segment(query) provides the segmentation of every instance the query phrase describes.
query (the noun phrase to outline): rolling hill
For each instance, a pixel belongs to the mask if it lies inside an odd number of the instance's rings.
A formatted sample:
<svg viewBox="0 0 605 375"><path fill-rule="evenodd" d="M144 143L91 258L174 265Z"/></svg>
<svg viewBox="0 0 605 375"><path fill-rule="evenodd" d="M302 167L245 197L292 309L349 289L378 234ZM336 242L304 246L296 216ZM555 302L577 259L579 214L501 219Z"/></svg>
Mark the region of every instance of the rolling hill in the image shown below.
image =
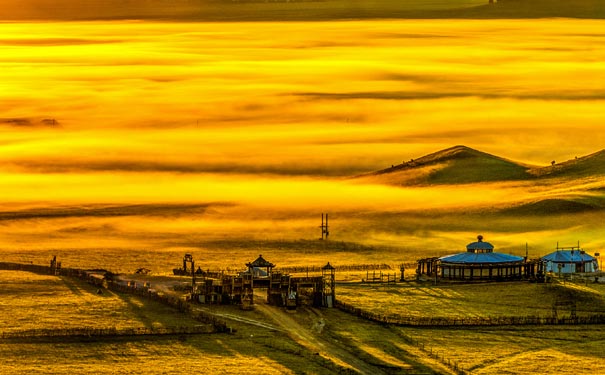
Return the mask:
<svg viewBox="0 0 605 375"><path fill-rule="evenodd" d="M368 179L372 182L406 186L440 184L456 184L524 180L536 178L536 175L529 172L539 167L522 164L464 146L460 145L443 150L385 169L362 175L357 178Z"/></svg>
<svg viewBox="0 0 605 375"><path fill-rule="evenodd" d="M601 19L605 18L605 7L602 0L496 0L491 4L486 0L411 0L407 1L385 0L367 0L359 1L337 0L298 0L294 1L282 0L269 1L261 0L84 0L77 1L65 0L5 0L0 8L0 20L100 20L133 19L182 21L301 21L363 19L492 19L499 19L564 17Z"/></svg>
<svg viewBox="0 0 605 375"><path fill-rule="evenodd" d="M602 150L583 157L577 158L551 166L536 168L529 171L530 174L540 178L556 177L571 178L580 178L592 176L600 176L605 175L605 150Z"/></svg>
<svg viewBox="0 0 605 375"><path fill-rule="evenodd" d="M529 190L535 189L538 185L542 193L532 198L519 196L519 200L513 205L494 207L496 211L513 215L545 215L582 213L605 209L605 185L600 177L605 176L605 150L564 162L548 166L533 166L513 161L460 145L446 149L381 170L354 177L354 179L363 183L380 184L407 187L418 187L434 185L458 185L484 183L519 182Z"/></svg>
<svg viewBox="0 0 605 375"><path fill-rule="evenodd" d="M565 180L574 180L592 177L605 176L605 149L586 156L548 166L534 166L510 160L461 145L449 148L381 170L354 177L370 182L401 186L416 186L440 184L463 184L487 182L526 181L546 181L550 179Z"/></svg>
<svg viewBox="0 0 605 375"><path fill-rule="evenodd" d="M542 18L563 17L593 19L601 19L605 18L605 3L600 0L575 0L571 1L565 0L494 0L494 3L465 9L459 9L454 12L453 17L461 18Z"/></svg>

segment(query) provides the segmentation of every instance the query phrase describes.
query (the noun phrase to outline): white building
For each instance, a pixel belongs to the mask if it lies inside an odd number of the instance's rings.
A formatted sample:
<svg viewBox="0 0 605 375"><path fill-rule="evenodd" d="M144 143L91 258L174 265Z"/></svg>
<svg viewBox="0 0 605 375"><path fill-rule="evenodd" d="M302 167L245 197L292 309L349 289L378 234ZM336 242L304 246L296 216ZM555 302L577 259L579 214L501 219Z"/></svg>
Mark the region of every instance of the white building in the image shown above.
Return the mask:
<svg viewBox="0 0 605 375"><path fill-rule="evenodd" d="M596 258L588 254L578 247L566 248L559 248L554 252L542 257L542 260L546 262L546 272L561 273L567 274L572 273L589 273L598 272L598 262Z"/></svg>

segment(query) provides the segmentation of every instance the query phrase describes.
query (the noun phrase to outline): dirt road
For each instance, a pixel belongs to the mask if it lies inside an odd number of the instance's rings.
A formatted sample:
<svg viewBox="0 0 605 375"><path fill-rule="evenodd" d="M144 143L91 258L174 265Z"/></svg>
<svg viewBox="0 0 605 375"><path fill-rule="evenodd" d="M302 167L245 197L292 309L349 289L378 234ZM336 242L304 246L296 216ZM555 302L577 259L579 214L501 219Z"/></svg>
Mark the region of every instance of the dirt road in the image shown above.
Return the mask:
<svg viewBox="0 0 605 375"><path fill-rule="evenodd" d="M255 307L263 313L295 341L309 350L315 352L324 357L343 367L349 368L361 374L372 374L376 375L385 374L383 370L360 359L353 353L348 351L345 344L334 342L331 338L320 335L325 322L321 314L316 311L303 311L309 308L299 308L297 314L308 313L317 317L317 319L309 328L302 325L287 312L280 308L263 304L259 304Z"/></svg>

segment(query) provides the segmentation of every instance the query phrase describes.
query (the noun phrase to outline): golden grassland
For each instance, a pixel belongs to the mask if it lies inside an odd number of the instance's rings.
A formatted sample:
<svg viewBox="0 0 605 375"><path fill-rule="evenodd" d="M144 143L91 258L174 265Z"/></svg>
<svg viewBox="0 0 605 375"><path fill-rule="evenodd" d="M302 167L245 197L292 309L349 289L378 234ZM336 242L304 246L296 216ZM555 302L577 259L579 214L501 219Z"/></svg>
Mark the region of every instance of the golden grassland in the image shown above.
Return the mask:
<svg viewBox="0 0 605 375"><path fill-rule="evenodd" d="M174 314L172 309L136 296L117 294L107 290L101 295L96 293L97 289L92 286L73 279L39 275L14 271L1 271L0 276L0 293L2 300L0 307L0 328L6 332L44 328L48 329L83 328L136 328L140 327L155 328L192 325L199 324L195 320Z"/></svg>
<svg viewBox="0 0 605 375"><path fill-rule="evenodd" d="M463 368L474 374L542 374L548 373L569 374L591 374L604 372L605 364L602 357L604 326L576 326L574 327L521 327L450 329L422 329L400 328L401 332L409 337L424 342L426 350L434 351L457 363Z"/></svg>
<svg viewBox="0 0 605 375"><path fill-rule="evenodd" d="M602 211L535 214L502 209L545 199L586 201L603 206L603 179L585 177L552 185L524 181L407 187L389 186L343 178L396 164L459 143L530 164L545 165L602 149L605 139L602 131L603 21L560 19L514 20L431 20L318 22L178 23L137 21L0 23L0 82L1 184L0 231L1 260L45 264L56 254L65 267L98 268L130 273L144 266L159 280L181 265L182 254L189 251L203 269L240 269L260 254L280 266L382 264L394 266L423 257L458 253L481 232L501 252L524 255L527 242L531 259L548 253L556 246L580 243L590 253L602 251ZM331 310L324 313L332 354L314 354L319 342L306 346L284 334L238 325L238 334L171 339L84 343L0 343L0 373L146 372L305 373L337 373L351 352L367 366L401 372L447 372L413 343L427 344L476 373L601 372L602 327L538 327L456 330L383 327ZM191 320L136 297L104 292L66 279L0 272L0 326L2 330L99 325L105 327L142 327L193 324ZM501 284L421 286L412 283L397 286L339 285L339 298L374 312L445 316L544 315L561 292L578 299L578 314L605 311L601 285L567 285ZM331 212L331 241L318 241L319 212ZM303 326L313 321L301 314L292 318Z"/></svg>
<svg viewBox="0 0 605 375"><path fill-rule="evenodd" d="M603 326L530 326L518 327L414 328L379 325L333 309L299 309L294 315L269 306L250 311L243 311L234 306L203 306L204 310L274 325L278 331L230 320L229 324L236 329L235 333L180 337L128 338L107 338L99 340L43 342L0 341L0 372L25 373L31 372L65 374L77 372L164 373L187 373L193 371L230 374L267 373L325 374L351 371L347 361L352 361L353 368L390 373L452 373L443 363L449 361L474 374L535 374L556 371L562 374L599 373L602 369L601 348L603 340ZM136 326L196 324L185 316L175 311L135 297L105 291L105 295L97 295L93 287L80 281L20 272L1 271L3 318L0 329L6 331L16 328L80 327L83 323L104 326ZM579 300L578 313L582 315L583 302L603 307L603 287L571 283L546 287L549 291L541 293L536 285L521 283L498 284L454 285L448 287L416 286L417 294L408 296L416 306L412 308L405 300L389 298L389 288L377 289L365 294L363 287L349 288L338 285L337 296L378 312L402 312L412 315L422 305L424 316L443 315L453 309L457 316L477 316L524 313L523 304L537 308L541 304L548 304L555 288L571 290ZM356 289L357 297L352 297L351 289ZM49 315L62 318L60 323ZM506 310L501 304L511 305Z"/></svg>
<svg viewBox="0 0 605 375"><path fill-rule="evenodd" d="M0 373L21 373L35 372L64 374L101 372L114 373L148 373L159 374L169 372L181 373L206 370L212 373L293 373L289 366L316 368L314 363L304 363L302 359L258 345L253 341L264 338L262 332L257 339L235 339L228 335L208 335L181 337L174 336L163 338L125 338L90 340L83 342L62 341L50 342L0 341L0 352L3 359L0 363ZM175 310L140 297L123 294L117 294L107 290L101 295L96 294L96 288L79 280L61 277L35 275L27 272L0 271L0 330L4 332L38 329L80 328L84 327L105 328L169 327L195 325L200 323Z"/></svg>
<svg viewBox="0 0 605 375"><path fill-rule="evenodd" d="M377 331L371 334L374 324L334 311L338 318L328 312L324 318L321 313L302 310L293 315L285 314L287 322L300 327L305 337L310 337L308 331L319 333L310 327L321 319L327 321L326 331L337 340L347 340L340 344L330 341L327 348L312 338L310 343L293 338L281 331L290 327L283 326L277 331L233 321L229 323L237 331L233 334L212 334L182 337L130 337L86 339L81 342L57 339L56 342L38 341L33 342L8 340L0 342L0 353L4 359L0 363L0 372L23 373L31 372L66 374L75 372L164 373L187 373L191 371L205 371L211 373L244 374L260 372L270 374L293 373L325 374L351 371L346 361L356 354L365 356L362 366L390 367L394 373L405 373L410 370L419 373L432 373L433 362L416 358L415 354L403 352L392 344L384 343L371 350L372 343L389 331L377 327ZM2 272L3 307L10 312L0 324L0 330L9 331L15 327L54 328L58 323L44 316L51 315L62 318L61 326L77 327L84 323L90 324L89 317L96 321L96 326L150 326L150 319L165 324L194 324L182 314L138 298L136 308L119 301L134 297L107 292L102 297L96 294L94 288L77 280L33 275L23 272ZM275 313L269 316L258 310L245 312L234 306L216 306L209 309L219 314L228 314L279 326L279 322L271 320ZM32 288L54 295L51 302L36 296L38 313L32 313L33 306L17 301L29 295ZM366 337L359 337L353 342L347 339L350 329L366 331ZM31 320L28 327L20 317L20 313ZM100 306L106 301L111 312ZM83 292L91 296L86 299L82 297ZM52 302L63 302L49 307ZM390 333L392 340L397 336Z"/></svg>
<svg viewBox="0 0 605 375"><path fill-rule="evenodd" d="M511 316L552 316L554 301L576 301L577 315L582 316L605 313L605 287L601 284L588 283L582 284L567 283L543 284L520 282L465 284L452 284L445 283L436 286L411 282L392 285L344 283L338 285L338 297L341 301L383 315L396 314L406 317L488 317ZM569 310L561 313L569 316Z"/></svg>

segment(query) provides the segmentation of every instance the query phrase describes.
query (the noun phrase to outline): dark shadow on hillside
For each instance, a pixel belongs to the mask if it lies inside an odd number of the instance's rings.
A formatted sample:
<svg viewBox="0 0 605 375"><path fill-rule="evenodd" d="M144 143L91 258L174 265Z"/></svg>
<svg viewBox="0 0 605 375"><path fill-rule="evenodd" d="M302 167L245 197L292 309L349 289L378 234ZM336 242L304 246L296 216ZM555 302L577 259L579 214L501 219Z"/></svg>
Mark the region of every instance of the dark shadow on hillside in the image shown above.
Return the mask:
<svg viewBox="0 0 605 375"><path fill-rule="evenodd" d="M77 2L66 0L24 0L6 0L0 12L0 20L10 21L21 20L60 20L64 21L87 20L120 20L133 19L192 22L205 21L222 21L227 22L250 21L319 21L365 19L432 19L451 18L466 19L548 18L553 17L588 18L601 19L605 18L605 7L601 0L578 0L574 1L552 0L502 0L490 5L487 0L484 5L468 7L469 3L445 2L436 6L433 2L411 4L392 0L356 1L329 0L325 1L264 1L200 0L196 1L180 0L148 0L144 1L92 0L82 0Z"/></svg>
<svg viewBox="0 0 605 375"><path fill-rule="evenodd" d="M534 216L549 215L574 214L601 211L605 209L605 208L592 203L586 203L578 201L563 199L545 199L538 201L529 203L502 210L501 213L508 214L525 216L530 215Z"/></svg>

